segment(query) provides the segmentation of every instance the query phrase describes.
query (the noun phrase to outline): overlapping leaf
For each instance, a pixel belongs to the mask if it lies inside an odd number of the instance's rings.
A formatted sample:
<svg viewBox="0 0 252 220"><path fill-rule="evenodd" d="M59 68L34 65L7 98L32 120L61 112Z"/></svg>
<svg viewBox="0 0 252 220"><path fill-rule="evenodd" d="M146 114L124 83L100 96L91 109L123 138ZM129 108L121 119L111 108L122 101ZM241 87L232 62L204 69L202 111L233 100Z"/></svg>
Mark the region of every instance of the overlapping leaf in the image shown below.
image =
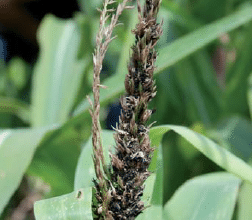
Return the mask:
<svg viewBox="0 0 252 220"><path fill-rule="evenodd" d="M81 72L86 64L84 60L77 62L77 56L80 39L80 34L76 23L72 20L61 20L49 14L43 21L38 32L40 47L40 54L34 70L32 97L32 126L44 126L56 123L64 123L69 115L71 109L73 105L81 80Z"/></svg>
<svg viewBox="0 0 252 220"><path fill-rule="evenodd" d="M195 147L202 153L211 160L223 168L232 173L238 176L242 179L248 181L252 184L252 167L247 164L247 163L230 152L224 148L219 146L214 142L206 137L185 127L181 126L171 125L165 125L163 126L159 126L152 128L150 134L155 143L156 143L161 139L163 135L170 130L172 130L183 137ZM151 165L155 167L155 160L153 160Z"/></svg>
<svg viewBox="0 0 252 220"><path fill-rule="evenodd" d="M1 130L0 133L0 195L1 193L0 202L0 214L3 210L3 209L19 185L26 170L32 159L34 153L41 140L45 133L54 128L56 126L49 126L51 127L36 129L21 129L13 130L15 129Z"/></svg>
<svg viewBox="0 0 252 220"><path fill-rule="evenodd" d="M236 201L241 180L233 175L225 172L221 172L219 173L213 173L200 176L189 180L178 189L173 196L170 201L168 201L164 208L164 220L203 220L231 220L236 202Z"/></svg>
<svg viewBox="0 0 252 220"><path fill-rule="evenodd" d="M34 208L36 220L48 220L52 219L63 220L93 220L91 207L92 197L92 187L88 187L90 188L80 189L72 193L57 197L36 202Z"/></svg>

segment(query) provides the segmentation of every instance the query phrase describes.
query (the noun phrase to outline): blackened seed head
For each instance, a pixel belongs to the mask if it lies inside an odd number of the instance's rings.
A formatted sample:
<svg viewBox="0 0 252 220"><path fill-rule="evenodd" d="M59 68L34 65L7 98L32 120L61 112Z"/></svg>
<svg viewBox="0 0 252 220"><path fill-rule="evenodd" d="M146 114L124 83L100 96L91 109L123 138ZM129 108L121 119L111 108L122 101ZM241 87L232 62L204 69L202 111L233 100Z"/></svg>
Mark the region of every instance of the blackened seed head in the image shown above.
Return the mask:
<svg viewBox="0 0 252 220"><path fill-rule="evenodd" d="M117 155L120 160L123 160L124 155L120 152L118 152Z"/></svg>
<svg viewBox="0 0 252 220"><path fill-rule="evenodd" d="M144 125L140 125L139 127L138 125L138 133L146 132L146 127L145 129Z"/></svg>
<svg viewBox="0 0 252 220"><path fill-rule="evenodd" d="M111 209L113 212L117 212L120 211L121 208L119 204L115 201L111 204Z"/></svg>

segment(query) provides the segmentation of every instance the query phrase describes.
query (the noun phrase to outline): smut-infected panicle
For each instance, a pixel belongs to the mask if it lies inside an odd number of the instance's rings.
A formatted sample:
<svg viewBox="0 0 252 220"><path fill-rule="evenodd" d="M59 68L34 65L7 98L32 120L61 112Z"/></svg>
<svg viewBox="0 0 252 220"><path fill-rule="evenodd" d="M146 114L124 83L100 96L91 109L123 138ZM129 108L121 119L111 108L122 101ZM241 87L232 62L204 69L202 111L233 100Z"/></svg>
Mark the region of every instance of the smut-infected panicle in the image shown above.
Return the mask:
<svg viewBox="0 0 252 220"><path fill-rule="evenodd" d="M143 194L144 187L143 183L151 173L147 170L151 160L151 155L153 150L150 145L150 140L148 135L150 126L146 124L153 112L153 110L148 109L148 104L156 94L156 87L153 79L154 65L157 55L154 47L162 34L162 30L161 26L156 19L161 0L146 0L143 10L138 2L139 22L133 32L135 35L135 43L132 49L132 54L128 66L128 73L125 78L125 83L126 95L121 98L121 102L122 110L118 126L115 129L116 153L111 155L112 166L111 175L111 183L113 187L113 193L108 208L108 212L112 219L135 219L136 216L144 210L144 204L140 199Z"/></svg>

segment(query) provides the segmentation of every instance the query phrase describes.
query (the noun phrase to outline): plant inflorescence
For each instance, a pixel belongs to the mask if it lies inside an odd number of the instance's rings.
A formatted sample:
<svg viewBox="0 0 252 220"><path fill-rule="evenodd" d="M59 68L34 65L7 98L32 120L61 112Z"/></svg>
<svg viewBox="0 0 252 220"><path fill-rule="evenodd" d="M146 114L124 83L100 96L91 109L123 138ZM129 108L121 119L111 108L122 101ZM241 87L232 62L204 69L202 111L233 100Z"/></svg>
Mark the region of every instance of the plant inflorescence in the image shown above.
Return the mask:
<svg viewBox="0 0 252 220"><path fill-rule="evenodd" d="M159 10L161 1L159 0L146 0L143 9L138 0L137 5L139 22L133 32L135 35L135 43L132 48L132 54L128 66L128 73L125 79L125 87L126 93L121 99L122 110L119 120L119 125L115 128L116 154L110 154L111 158L111 167L108 172L107 179L103 174L100 167L101 162L104 170L106 174L103 158L99 132L95 136L93 133L94 157L94 162L98 181L95 181L96 185L96 198L99 204L95 213L99 219L133 219L144 210L144 204L141 200L144 188L143 184L150 174L148 167L150 163L153 149L150 145L150 141L148 133L151 126L146 124L152 114L153 110L148 109L148 104L156 94L156 87L153 79L154 65L157 55L154 47L162 33L161 24L157 23L157 14ZM99 130L98 122L93 119L93 132ZM93 118L95 113L98 114L96 109L100 106L94 106ZM94 82L98 85L96 73L94 75ZM94 63L97 64L97 54L94 57ZM98 72L95 68L94 73ZM98 92L94 90L94 94ZM96 53L100 50L96 50Z"/></svg>

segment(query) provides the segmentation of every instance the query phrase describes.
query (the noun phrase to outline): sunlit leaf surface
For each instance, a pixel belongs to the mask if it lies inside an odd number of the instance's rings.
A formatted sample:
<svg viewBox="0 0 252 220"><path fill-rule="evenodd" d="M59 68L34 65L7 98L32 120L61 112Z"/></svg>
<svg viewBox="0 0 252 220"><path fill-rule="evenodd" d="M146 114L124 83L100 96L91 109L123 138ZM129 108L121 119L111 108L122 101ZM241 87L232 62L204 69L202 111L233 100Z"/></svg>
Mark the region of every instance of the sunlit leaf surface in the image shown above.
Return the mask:
<svg viewBox="0 0 252 220"><path fill-rule="evenodd" d="M183 137L207 157L220 166L230 172L238 176L242 179L248 181L252 183L252 167L242 160L224 148L219 146L214 142L208 138L183 126L169 125L162 126L158 126L151 129L151 136L154 143L157 143L161 139L163 135L170 130L172 130ZM152 163L155 164L155 159Z"/></svg>
<svg viewBox="0 0 252 220"><path fill-rule="evenodd" d="M37 129L15 129L1 130L0 133L0 196L0 213L2 212L5 206L19 185L26 170L32 159L34 153L42 138L46 132L54 128L54 126L49 127Z"/></svg>
<svg viewBox="0 0 252 220"><path fill-rule="evenodd" d="M72 193L57 197L36 202L34 208L36 220L85 220L93 220L91 207L92 195L92 188L90 187L88 188L80 189Z"/></svg>
<svg viewBox="0 0 252 220"><path fill-rule="evenodd" d="M173 196L167 203L164 208L164 220L208 220L231 220L233 213L239 188L241 181L240 179L231 174L223 172L213 173L200 176L189 180L178 189Z"/></svg>

